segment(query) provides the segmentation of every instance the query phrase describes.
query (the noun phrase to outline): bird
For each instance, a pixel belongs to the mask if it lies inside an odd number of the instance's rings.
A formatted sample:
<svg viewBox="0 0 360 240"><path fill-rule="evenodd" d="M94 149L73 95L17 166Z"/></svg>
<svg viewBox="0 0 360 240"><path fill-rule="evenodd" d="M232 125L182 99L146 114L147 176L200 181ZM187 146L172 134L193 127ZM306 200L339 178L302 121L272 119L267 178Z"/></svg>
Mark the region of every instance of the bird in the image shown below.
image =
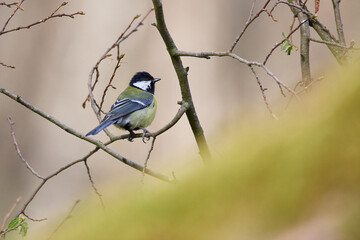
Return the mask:
<svg viewBox="0 0 360 240"><path fill-rule="evenodd" d="M157 108L157 102L154 95L155 89L155 83L162 79L153 77L147 72L137 72L132 78L127 88L122 92L120 94L117 99L98 126L96 127L86 134L86 136L99 134L98 133L102 130L113 124L117 127L129 131L128 141L133 141L134 130L143 130L142 140L145 144L145 134L150 132L146 129L154 120Z"/></svg>

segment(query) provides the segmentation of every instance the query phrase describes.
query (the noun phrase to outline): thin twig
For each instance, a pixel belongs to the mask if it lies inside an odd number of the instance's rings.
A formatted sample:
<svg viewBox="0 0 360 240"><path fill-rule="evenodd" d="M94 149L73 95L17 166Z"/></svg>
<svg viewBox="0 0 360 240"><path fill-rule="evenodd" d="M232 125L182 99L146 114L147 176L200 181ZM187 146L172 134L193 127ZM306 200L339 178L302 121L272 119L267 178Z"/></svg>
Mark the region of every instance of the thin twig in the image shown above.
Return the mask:
<svg viewBox="0 0 360 240"><path fill-rule="evenodd" d="M312 81L307 85L309 86L304 87L304 88L297 92L295 93L298 95L299 95L304 92L308 90L309 88L310 87L315 83L324 79L324 77L320 76L322 77L315 78L317 79L312 79ZM294 88L294 90L295 92L298 86L302 86L304 82L300 81L297 83L296 84ZM286 105L285 109L287 109L291 102L293 98L292 97L294 96L290 96L288 103Z"/></svg>
<svg viewBox="0 0 360 240"><path fill-rule="evenodd" d="M15 6L19 8L18 5L19 2L15 1L16 2L10 3L0 2L0 6L5 6L9 8L12 8L10 7Z"/></svg>
<svg viewBox="0 0 360 240"><path fill-rule="evenodd" d="M115 42L111 45L99 59L91 70L89 74L88 81L88 89L89 93L84 102L82 105L84 109L85 108L87 99L88 100L90 100L91 106L99 122L101 121L100 111L98 109L95 103L94 97L93 95L93 91L99 77L99 66L102 61L109 56L111 56L110 51L120 44L122 42L127 39L130 35L137 31L138 28L142 25L143 25L143 22L153 10L154 9L150 9L148 12L131 31L128 34L127 32L131 27L133 23L140 15L135 16L127 27L124 32L122 32ZM93 86L93 83L92 85L93 75L96 70L96 80Z"/></svg>
<svg viewBox="0 0 360 240"><path fill-rule="evenodd" d="M275 115L271 109L266 97L265 92L268 89L264 89L258 77L256 72L252 66L251 65L249 66L254 75L259 86L263 97L264 102L272 118L276 119L274 120L279 120L277 116Z"/></svg>
<svg viewBox="0 0 360 240"><path fill-rule="evenodd" d="M306 6L299 6L283 0L278 0L283 3L295 8L299 9L302 13L306 14L310 19L310 26L313 28L323 41L338 43L338 41L331 33L316 17L316 16L309 12ZM328 48L331 52L338 62L339 64L343 64L346 60L346 58L344 58L344 49L336 46L331 45L327 45Z"/></svg>
<svg viewBox="0 0 360 240"><path fill-rule="evenodd" d="M145 137L155 137L163 133L173 127L180 119L183 115L188 109L189 108L189 104L186 102L181 102L181 106L176 114L172 120L167 124L163 127L157 131L145 134ZM129 134L125 134L112 138L111 140L113 141L123 139L128 139ZM142 137L142 133L138 133L131 136L134 138L138 138Z"/></svg>
<svg viewBox="0 0 360 240"><path fill-rule="evenodd" d="M34 222L41 222L47 220L47 218L36 219L31 217L25 213L25 210L23 211L18 215L22 214L28 219Z"/></svg>
<svg viewBox="0 0 360 240"><path fill-rule="evenodd" d="M292 22L290 26L290 31L289 29L290 33L292 31L296 20L296 16L293 15L293 17ZM293 43L292 36L289 37L289 42L292 43Z"/></svg>
<svg viewBox="0 0 360 240"><path fill-rule="evenodd" d="M49 16L43 19L28 25L24 26L22 26L8 30L4 31L7 25L6 23L5 25L0 33L0 35L1 35L12 32L17 31L24 29L29 29L34 26L45 22L51 19L61 17L66 17L73 18L77 15L85 15L84 12L81 11L70 14L63 13L61 14L53 14L61 7L65 5L63 4L62 4ZM20 6L24 0L22 0L19 5ZM15 13L17 9L13 12Z"/></svg>
<svg viewBox="0 0 360 240"><path fill-rule="evenodd" d="M22 214L26 215L24 213L28 206L32 201L40 190L45 184L45 183L51 179L64 171L69 168L81 162L85 162L86 160L100 149L100 147L96 146L93 150L83 157L68 164L62 167L53 173L47 176L35 190L26 202L21 210L18 214L18 215ZM168 130L178 122L178 121L187 110L189 106L186 102L182 102L180 108L174 118L167 124L162 128L152 133L147 133L146 137L147 136L151 137L155 137L163 133ZM105 143L104 142L105 147L116 141L120 139L127 139L129 135L122 135L118 137L116 137ZM136 134L132 137L137 138L138 138L142 137L142 134ZM174 183L174 180L170 180L166 182ZM148 169L144 169L145 173L148 174ZM1 88L0 91L1 93Z"/></svg>
<svg viewBox="0 0 360 240"><path fill-rule="evenodd" d="M265 65L267 62L269 58L272 54L276 48L277 48L284 42L288 40L289 40L289 39L292 35L293 34L304 24L310 20L310 18L308 18L300 22L300 24L289 33L286 38L285 38L280 42L276 44L275 45L270 51L268 55L266 56L264 61L263 64Z"/></svg>
<svg viewBox="0 0 360 240"><path fill-rule="evenodd" d="M146 167L147 169L148 160L149 160L154 147L155 142L156 138L156 136L154 137L153 138L150 149L145 160L144 165L143 171L142 174L142 183L144 183L145 173Z"/></svg>
<svg viewBox="0 0 360 240"><path fill-rule="evenodd" d="M10 16L5 23L1 31L0 30L0 35L3 34L3 33L5 30L10 21L14 16L19 9L22 9L21 6L25 0L21 0L19 4L17 5L18 7L14 9L13 13Z"/></svg>
<svg viewBox="0 0 360 240"><path fill-rule="evenodd" d="M251 5L250 13L248 19L246 23L248 23L252 18L254 13L254 9L256 4L256 0L253 0L252 7Z"/></svg>
<svg viewBox="0 0 360 240"><path fill-rule="evenodd" d="M15 66L11 65L8 65L4 63L0 62L0 65L6 67L10 68L15 69Z"/></svg>
<svg viewBox="0 0 360 240"><path fill-rule="evenodd" d="M38 178L43 180L44 178L44 177L38 174L29 164L23 157L19 147L16 139L14 130L13 125L14 127L14 121L13 123L10 117L7 118L7 119L9 123L14 145L19 157L30 171L32 174Z"/></svg>
<svg viewBox="0 0 360 240"><path fill-rule="evenodd" d="M87 162L88 159L85 159L84 162L84 164L86 168L89 179L91 183L92 187L94 190L96 194L99 198L103 209L105 209L104 202L103 204L102 194L100 194L100 193L95 186L95 184L92 178L90 171L90 169Z"/></svg>
<svg viewBox="0 0 360 240"><path fill-rule="evenodd" d="M72 213L77 205L80 203L80 200L77 200L74 204L70 211L66 217L57 227L48 238L49 239L51 239L54 235L63 225L67 221L72 217Z"/></svg>
<svg viewBox="0 0 360 240"><path fill-rule="evenodd" d="M21 197L18 197L11 207L7 213L4 217L0 228L0 231L3 231L5 228L6 223L12 213L16 207L19 203L21 199Z"/></svg>
<svg viewBox="0 0 360 240"><path fill-rule="evenodd" d="M120 63L121 59L126 55L124 54L121 55L117 57L117 62L112 74L112 76L110 78L109 82L105 88L102 96L101 101L99 108L99 111L102 111L102 107L105 100L105 97L107 92L109 88L110 87L115 88L112 84L112 82L115 76L117 71L120 66ZM119 52L118 53L119 55Z"/></svg>
<svg viewBox="0 0 360 240"><path fill-rule="evenodd" d="M13 94L2 88L0 88L0 92L24 106L34 112L51 122L60 128L71 134L92 144L98 147L110 155L127 165L141 172L144 168L142 166L122 156L113 150L109 148L103 143L94 139L87 137L83 134L69 127L61 122L50 115L40 110L24 100L18 96ZM166 182L172 183L171 182L168 177L163 175L147 169L145 173Z"/></svg>
<svg viewBox="0 0 360 240"><path fill-rule="evenodd" d="M297 93L298 95L306 91L309 87L315 83L320 81L324 79L324 77L319 77L315 79L314 79L309 83L311 84L309 84L299 91ZM300 84L301 86L301 81Z"/></svg>
<svg viewBox="0 0 360 240"><path fill-rule="evenodd" d="M18 214L18 215L22 214L26 215L25 212L25 211L29 205L35 197L40 190L45 184L48 181L62 172L78 163L83 162L100 149L101 148L96 147L96 148L83 157L68 164L62 167L53 173L47 176L35 190L26 202L21 210ZM104 144L107 145L111 143L109 143ZM27 217L30 219L28 216Z"/></svg>
<svg viewBox="0 0 360 240"><path fill-rule="evenodd" d="M316 39L312 38L309 39L309 40L314 42L323 44L328 45L336 46L340 48L351 50L360 50L360 48L357 48L352 45L348 46L345 46L338 43L330 42Z"/></svg>
<svg viewBox="0 0 360 240"><path fill-rule="evenodd" d="M143 25L143 22L149 15L153 10L154 9L150 9L148 12L139 22L129 33L127 33L130 28L135 20L140 17L140 15L136 15L132 20L124 32L122 32L118 38L106 51L100 58L96 63L94 67L91 70L88 79L88 90L89 92L87 97L83 103L82 105L84 109L86 106L86 102L89 100L94 113L100 123L102 119L100 114L102 111L100 106L96 104L96 101L93 94L93 91L97 82L98 82L100 74L99 71L99 66L102 61L108 57L111 56L110 51L117 47L132 34L137 31L138 28L142 25ZM104 131L111 140L113 136L108 129L104 129ZM93 85L92 82L94 72L96 72L96 77L95 82Z"/></svg>
<svg viewBox="0 0 360 240"><path fill-rule="evenodd" d="M267 5L269 4L271 0L267 0L267 1L259 12L253 17L252 16L255 3L255 0L254 0L253 4L251 8L249 17L243 29L238 36L232 45L228 52L233 52L234 49L241 38L245 32L246 30L249 26L253 22L261 15L261 13L265 12L266 10Z"/></svg>
<svg viewBox="0 0 360 240"><path fill-rule="evenodd" d="M254 61L249 61L233 53L227 52L193 52L179 51L175 51L173 54L175 55L193 57L203 58L213 56L221 57L226 56L233 58L244 64L248 66L253 65L251 66L256 66L262 68L278 85L283 87L289 92L293 95L299 100L300 100L294 91L288 86L283 82L274 74L262 63Z"/></svg>
<svg viewBox="0 0 360 240"><path fill-rule="evenodd" d="M69 168L81 162L85 162L86 160L100 149L97 145L93 150L83 157L68 164L62 167L53 173L49 175L45 178L43 180L40 184L25 203L23 207L17 215L22 214L26 216L31 220L36 221L36 220L26 215L25 211L29 205L38 193L45 183L51 179L64 171ZM189 104L183 101L180 108L174 118L167 124L162 128L155 132L151 133L147 133L146 137L147 136L155 137L163 133L168 130L178 122L178 121L187 110L189 108ZM103 144L106 146L120 139L127 139L129 135L122 135L118 137L113 139ZM142 137L142 134L136 134L132 137L138 138ZM146 169L142 170L148 175L150 170ZM168 179L167 183L168 182L173 183L176 181ZM1 93L4 89L0 89ZM46 219L40 219L45 220Z"/></svg>

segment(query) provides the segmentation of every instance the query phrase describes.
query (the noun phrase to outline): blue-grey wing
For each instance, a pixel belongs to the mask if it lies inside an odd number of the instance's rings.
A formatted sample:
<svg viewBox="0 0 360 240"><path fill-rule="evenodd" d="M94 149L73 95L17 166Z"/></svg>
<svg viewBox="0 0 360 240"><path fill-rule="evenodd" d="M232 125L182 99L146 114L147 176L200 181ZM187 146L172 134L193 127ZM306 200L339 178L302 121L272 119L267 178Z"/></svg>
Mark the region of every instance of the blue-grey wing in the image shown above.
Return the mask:
<svg viewBox="0 0 360 240"><path fill-rule="evenodd" d="M112 106L111 108L102 121L99 125L88 133L87 132L86 136L90 135L94 135L112 124L116 123L120 120L125 116L133 112L147 107L152 103L153 99L154 98L144 99L133 99L126 98L118 100L117 100Z"/></svg>
<svg viewBox="0 0 360 240"><path fill-rule="evenodd" d="M123 99L117 100L112 106L109 112L107 113L102 122L108 121L115 122L116 122L116 120L121 118L131 113L136 111L147 107L151 104L153 99L133 99L125 98Z"/></svg>

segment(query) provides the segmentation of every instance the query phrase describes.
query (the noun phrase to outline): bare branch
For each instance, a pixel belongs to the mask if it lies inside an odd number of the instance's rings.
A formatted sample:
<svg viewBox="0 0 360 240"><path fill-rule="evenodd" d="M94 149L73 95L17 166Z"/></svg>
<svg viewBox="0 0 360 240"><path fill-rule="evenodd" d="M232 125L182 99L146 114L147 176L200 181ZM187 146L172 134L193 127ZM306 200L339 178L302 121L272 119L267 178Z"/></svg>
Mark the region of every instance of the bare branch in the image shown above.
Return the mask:
<svg viewBox="0 0 360 240"><path fill-rule="evenodd" d="M45 184L48 181L62 172L74 165L78 163L83 162L89 158L92 155L97 152L100 148L96 147L95 149L90 152L85 156L84 157L74 161L62 167L58 170L46 177L41 183L35 190L26 202L21 210L18 214L18 215L22 214L26 215L25 212L28 206L32 201L38 193L40 190ZM104 144L107 145L111 143L109 143ZM47 220L45 219L47 218L43 219L41 220ZM30 219L32 219L28 217L29 216L26 216Z"/></svg>
<svg viewBox="0 0 360 240"><path fill-rule="evenodd" d="M254 13L254 9L256 4L256 0L253 0L252 7L251 5L250 13L248 19L246 23L248 23L252 18Z"/></svg>
<svg viewBox="0 0 360 240"><path fill-rule="evenodd" d="M0 62L0 65L6 67L10 68L15 69L15 66L11 65L8 65L4 63Z"/></svg>
<svg viewBox="0 0 360 240"><path fill-rule="evenodd" d="M121 55L117 57L117 62L112 74L112 76L111 76L108 84L105 88L102 96L101 102L99 107L99 111L102 111L102 107L105 99L106 94L109 88L110 87L115 88L112 84L112 82L116 74L117 69L120 67L120 63L121 59L126 55L124 54Z"/></svg>
<svg viewBox="0 0 360 240"><path fill-rule="evenodd" d="M298 19L300 24L299 25L301 24L300 31L300 60L302 76L302 81L306 87L310 84L311 80L310 61L310 29L308 20L306 15L296 8L290 7L290 8L293 13ZM302 1L298 0L298 5L300 5ZM304 24L300 23L304 22Z"/></svg>
<svg viewBox="0 0 360 240"><path fill-rule="evenodd" d="M34 222L41 222L47 220L47 218L36 219L31 217L24 212L26 211L21 212L23 213L18 214L18 215L22 214L28 219Z"/></svg>
<svg viewBox="0 0 360 240"><path fill-rule="evenodd" d="M85 136L84 134L80 133L64 124L59 121L52 116L42 111L28 103L18 96L11 93L4 89L0 88L0 93L2 93L34 112L51 122L60 128L73 135L77 137L95 145L110 155L127 165L142 172L143 168L142 166L122 156L116 152L109 148L103 143L101 142ZM171 183L168 177L150 170L146 169L145 173L152 176L157 178L163 181Z"/></svg>
<svg viewBox="0 0 360 240"><path fill-rule="evenodd" d="M268 89L263 88L263 87L254 69L252 65L249 66L254 75L259 86L263 97L264 102L271 116L272 117L276 120L279 120L277 116L275 115L271 109L266 97L265 92Z"/></svg>
<svg viewBox="0 0 360 240"><path fill-rule="evenodd" d="M342 21L340 11L340 4L341 0L332 0L334 12L335 17L336 27L338 35L339 43L342 45L346 45L345 38L344 34Z"/></svg>
<svg viewBox="0 0 360 240"><path fill-rule="evenodd" d="M21 197L18 197L10 209L4 217L2 223L0 227L0 231L3 232L5 228L6 224L7 221L12 213L15 209L16 207L19 203L21 199Z"/></svg>
<svg viewBox="0 0 360 240"><path fill-rule="evenodd" d="M333 36L330 32L316 17L316 15L314 15L310 12L308 10L305 5L300 6L296 4L293 4L292 1L278 0L279 3L285 4L289 6L297 9L301 12L305 14L309 17L310 26L314 29L323 41L329 42L338 43L337 39ZM331 52L338 62L340 64L344 63L345 59L344 58L344 54L345 56L343 49L333 45L327 45L327 46Z"/></svg>
<svg viewBox="0 0 360 240"><path fill-rule="evenodd" d="M18 1L14 1L16 2L10 3L0 2L0 6L5 6L9 8L12 8L10 7L15 6L19 8L18 6L19 2Z"/></svg>
<svg viewBox="0 0 360 240"><path fill-rule="evenodd" d="M101 148L97 146L93 150L83 157L68 164L62 167L53 173L44 178L40 185L38 186L26 202L21 210L18 214L18 215L23 214L26 216L25 210L35 197L43 186L45 185L45 183L62 172L69 168L78 163L87 161L87 159L95 153ZM159 130L155 132L148 134L150 136L155 137L161 134L169 129L176 124L183 114L185 113L189 106L189 104L185 103L181 103L181 106L179 110L175 116L169 123ZM121 135L123 136L116 137L105 143L103 144L106 146L120 139L127 139L129 135ZM140 172L145 172L146 174L150 174L149 173L148 169L143 168ZM142 134L136 134L133 138L138 138L142 137ZM176 180L171 180L169 178L167 182L174 183L175 181ZM31 218L27 216L28 218L33 220L36 221L36 220ZM92 178L90 181L93 183ZM40 220L44 220L46 219L42 219Z"/></svg>
<svg viewBox="0 0 360 240"><path fill-rule="evenodd" d="M82 106L84 108L86 107L86 103L89 99L91 106L99 122L101 122L102 118L100 113L104 111L101 110L101 103L100 106L97 104L93 94L93 91L97 82L98 82L100 74L99 71L99 66L102 61L108 57L111 56L110 51L114 49L116 46L119 50L119 47L120 43L127 39L130 35L137 31L138 28L143 25L143 22L149 15L153 10L154 9L150 9L144 17L138 22L134 28L130 31L129 30L136 19L140 17L140 15L136 15L132 20L125 30L125 31L121 33L117 40L109 47L96 63L94 67L91 70L88 79L88 89L89 93L87 97L83 103ZM104 132L107 134L110 139L114 137L109 131L110 130L105 129ZM96 72L96 78L94 84L92 84L92 83L94 72ZM114 70L116 72L117 68L116 66ZM120 56L118 54L118 62ZM105 97L105 93L104 91L103 97Z"/></svg>
<svg viewBox="0 0 360 240"><path fill-rule="evenodd" d="M62 227L65 222L69 220L72 216L72 213L77 205L80 203L80 200L77 200L74 204L70 211L66 217L57 227L52 233L49 237L48 239L51 239L58 230Z"/></svg>
<svg viewBox="0 0 360 240"><path fill-rule="evenodd" d="M278 85L283 87L289 92L293 95L299 100L300 100L294 91L288 86L278 78L262 63L254 61L249 61L233 53L227 52L193 52L179 51L175 51L173 54L175 55L193 57L203 58L213 56L221 57L226 56L231 57L239 61L240 62L249 66L256 66L262 68Z"/></svg>
<svg viewBox="0 0 360 240"><path fill-rule="evenodd" d="M22 10L21 6L25 0L21 0L19 4L17 6L13 12L7 20L4 25L1 31L0 30L0 35L4 32L7 26L18 10L20 9Z"/></svg>
<svg viewBox="0 0 360 240"><path fill-rule="evenodd" d="M163 127L157 131L151 133L147 133L146 132L145 137L155 137L163 133L168 130L176 124L180 119L184 113L188 110L189 106L190 105L186 102L180 102L181 106L176 114L172 120L167 124ZM129 134L125 134L125 135L118 136L111 139L113 141L121 139L128 139ZM140 133L132 135L133 138L138 138L142 137L142 133Z"/></svg>
<svg viewBox="0 0 360 240"><path fill-rule="evenodd" d="M51 19L61 17L66 17L73 18L77 15L83 15L85 14L81 11L75 13L69 14L64 13L62 14L55 14L55 12L59 10L61 7L67 5L63 3L56 9L51 14L51 15L43 19L33 23L26 26L22 26L8 30L5 31L5 29L8 23L12 17L16 12L19 8L15 9L13 14L8 20L4 26L0 34L1 35L8 33L25 29L29 29L34 26L45 22ZM25 0L22 0L19 5L20 6L23 2Z"/></svg>
<svg viewBox="0 0 360 240"><path fill-rule="evenodd" d="M23 207L17 215L22 214L31 220L36 221L41 221L46 220L46 218L38 220L32 218L26 215L25 211L29 205L44 185L48 181L62 172L69 168L78 163L87 161L88 158L98 151L102 147L96 146L93 150L83 157L68 164L62 167L53 173L44 178L40 184L25 203ZM189 108L189 104L183 101L180 108L175 116L169 123L159 130L155 132L146 134L148 136L155 137L161 134L169 129L176 124L181 117L187 110ZM157 174L150 170L145 167L140 169L143 174L143 172L152 176L156 175L158 177L162 176L162 180L170 183L174 183L175 181L174 179L172 180L164 176ZM123 136L116 137L107 142L102 145L106 146L120 139L124 139L128 138L128 135L121 135ZM87 166L87 168L89 177L93 187L99 195L99 193L95 187L90 174ZM142 134L136 134L133 138L138 138L142 137ZM4 93L5 89L0 89L0 91L6 95L12 93ZM39 112L38 114L42 116ZM38 111L42 112L39 109ZM25 107L27 106L23 104ZM51 116L50 117L51 120Z"/></svg>
<svg viewBox="0 0 360 240"><path fill-rule="evenodd" d="M324 79L324 77L319 77L317 78L312 80L309 85L305 87L296 93L298 94L298 95L304 92L308 89L315 83L320 81ZM303 82L299 82L301 86L301 84Z"/></svg>
<svg viewBox="0 0 360 240"><path fill-rule="evenodd" d="M167 50L171 58L173 66L176 72L178 79L181 91L183 101L189 103L189 108L186 113L187 117L196 141L199 149L199 153L204 163L211 161L211 156L209 148L199 119L196 112L194 103L193 102L187 75L188 69L183 66L180 56L173 54L178 50L168 30L165 22L163 8L161 0L152 0L155 9L156 23L155 25L159 32L167 48Z"/></svg>
<svg viewBox="0 0 360 240"><path fill-rule="evenodd" d="M98 69L101 62L108 57L111 56L110 51L116 47L122 42L127 39L130 35L137 31L138 28L142 25L143 25L143 22L153 10L154 9L150 9L148 12L139 22L129 33L127 33L128 31L131 27L133 23L140 15L135 16L127 27L124 32L122 32L115 42L111 45L99 59L91 70L88 79L88 89L89 93L83 104L82 103L83 108L85 108L87 99L88 100L90 100L91 105L94 112L97 117L99 122L101 121L100 111L98 109L95 103L93 92L95 86L99 78L99 69ZM94 85L92 83L94 72L96 72L96 79Z"/></svg>
<svg viewBox="0 0 360 240"><path fill-rule="evenodd" d="M145 160L144 166L142 174L142 181L144 184L145 171L147 167L147 164L153 150L156 138L156 136L154 137L153 138L150 149L147 155L147 158Z"/></svg>
<svg viewBox="0 0 360 240"><path fill-rule="evenodd" d="M358 48L354 47L354 42L349 46L345 46L337 43L324 41L315 39L314 38L310 38L309 40L314 42L323 44L328 45L330 45L345 49L350 50L360 50L360 48Z"/></svg>
<svg viewBox="0 0 360 240"><path fill-rule="evenodd" d="M89 179L91 183L92 187L99 198L102 206L104 210L105 208L102 198L102 193L101 195L95 186L95 184L92 178L90 171L90 169L87 162L88 159L85 159L84 162L87 172ZM143 173L144 175L144 170Z"/></svg>
<svg viewBox="0 0 360 240"><path fill-rule="evenodd" d="M251 8L249 17L243 29L238 36L233 44L229 50L229 52L233 52L233 51L240 39L242 37L246 30L251 24L253 22L261 15L261 13L265 12L266 10L267 5L269 4L271 0L267 0L267 1L259 12L253 17L252 17L255 4L256 0L254 0L254 1Z"/></svg>
<svg viewBox="0 0 360 240"><path fill-rule="evenodd" d="M28 169L29 169L32 174L38 178L43 180L44 178L44 177L38 174L29 164L24 158L21 153L20 149L16 140L15 133L13 128L14 122L12 122L10 117L7 118L7 119L10 125L11 134L13 139L13 142L15 146L15 148L20 158L24 163Z"/></svg>
<svg viewBox="0 0 360 240"><path fill-rule="evenodd" d="M275 45L270 51L268 55L266 56L264 61L263 64L265 65L267 62L269 58L272 54L276 48L277 48L284 42L288 40L289 40L290 37L304 24L310 20L310 18L308 18L300 22L300 24L289 33L286 38L285 38L280 42L276 44Z"/></svg>

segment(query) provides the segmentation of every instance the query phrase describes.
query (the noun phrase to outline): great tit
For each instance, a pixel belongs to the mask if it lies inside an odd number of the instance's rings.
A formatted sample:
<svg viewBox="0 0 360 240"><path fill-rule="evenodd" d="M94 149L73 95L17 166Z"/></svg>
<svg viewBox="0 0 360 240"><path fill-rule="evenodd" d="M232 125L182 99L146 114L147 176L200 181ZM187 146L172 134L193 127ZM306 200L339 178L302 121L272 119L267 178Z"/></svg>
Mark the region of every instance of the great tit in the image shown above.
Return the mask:
<svg viewBox="0 0 360 240"><path fill-rule="evenodd" d="M85 135L95 135L105 128L113 124L122 129L129 131L128 141L132 141L134 133L133 130L143 129L142 139L145 144L144 136L149 131L145 128L150 125L154 119L157 108L157 103L154 95L155 87L155 83L161 79L159 78L154 78L147 72L138 72L133 77L130 82L128 87L119 95L116 101L109 110L100 124L88 133Z"/></svg>

